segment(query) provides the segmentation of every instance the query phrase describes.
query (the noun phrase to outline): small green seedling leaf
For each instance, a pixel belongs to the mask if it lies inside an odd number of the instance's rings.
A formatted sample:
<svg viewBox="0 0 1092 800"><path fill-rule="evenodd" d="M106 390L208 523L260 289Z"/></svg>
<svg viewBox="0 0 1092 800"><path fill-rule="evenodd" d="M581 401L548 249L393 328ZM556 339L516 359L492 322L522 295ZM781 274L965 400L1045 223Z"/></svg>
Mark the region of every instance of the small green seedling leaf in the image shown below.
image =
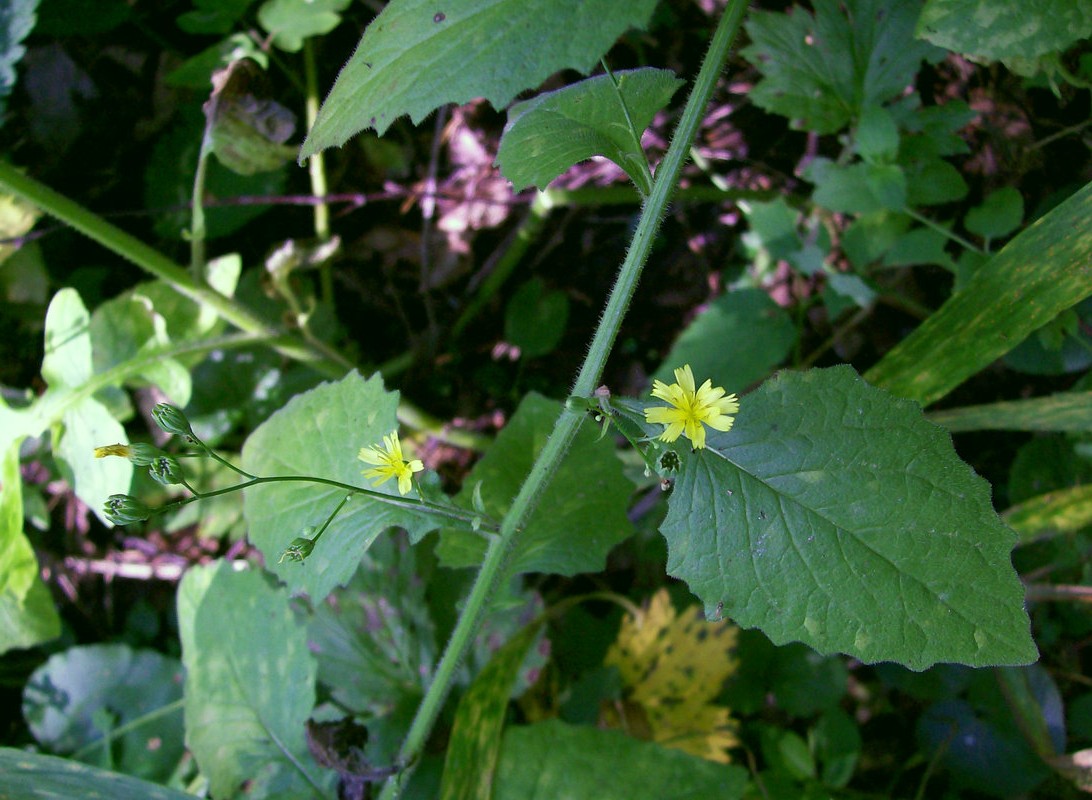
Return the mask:
<svg viewBox="0 0 1092 800"><path fill-rule="evenodd" d="M917 4L891 0L814 0L815 17L798 5L791 15L758 11L751 14L745 26L752 43L741 52L764 75L748 96L765 110L790 118L792 127L829 135L843 129L868 106L881 106L912 84L922 60L939 60L943 51L912 38L919 8Z"/></svg>
<svg viewBox="0 0 1092 800"><path fill-rule="evenodd" d="M643 192L650 189L645 184L646 158L630 129L626 117L627 109L638 138L684 82L668 70L645 68L615 73L618 86L616 91L609 75L599 75L559 90L543 94L512 106L497 157L498 165L517 191L532 184L541 189L572 165L595 156L605 156L623 169ZM619 91L625 103L625 110L619 99Z"/></svg>
<svg viewBox="0 0 1092 800"><path fill-rule="evenodd" d="M1000 60L1014 58L1033 59L1048 53L1064 50L1071 44L1092 35L1092 5L1082 0L1043 0L1030 4L1015 0L928 0L917 23L916 35L946 49L991 60Z"/></svg>
<svg viewBox="0 0 1092 800"><path fill-rule="evenodd" d="M503 108L520 92L538 85L555 72L569 68L587 74L620 35L630 28L645 28L656 5L656 0L637 0L621 3L611 0L485 0L439 5L433 0L394 0L373 20L321 108L315 124L298 156L302 160L328 147L339 146L361 130L373 127L381 136L397 118L407 113L416 124L438 106L483 97L496 108Z"/></svg>
<svg viewBox="0 0 1092 800"><path fill-rule="evenodd" d="M289 52L297 52L302 49L304 39L329 33L341 23L341 13L349 4L351 0L267 0L258 10L258 19L263 28L273 36L272 41L278 47Z"/></svg>
<svg viewBox="0 0 1092 800"><path fill-rule="evenodd" d="M970 210L967 214L964 221L967 230L985 239L999 238L1008 235L1018 228L1024 216L1024 208L1023 199L1018 190L1012 187L1004 187L988 195L981 205Z"/></svg>
<svg viewBox="0 0 1092 800"><path fill-rule="evenodd" d="M918 671L943 660L977 666L1030 663L1037 655L1023 603L1024 591L1009 558L1016 536L1000 522L990 503L989 485L957 458L945 431L926 422L915 404L899 400L866 384L847 366L801 373L780 373L744 399L734 428L728 434L710 430L707 448L685 456L661 529L669 543L668 573L685 580L711 613L723 602L723 612L745 627L758 627L777 644L799 640L823 653L844 652L867 662L896 661Z"/></svg>

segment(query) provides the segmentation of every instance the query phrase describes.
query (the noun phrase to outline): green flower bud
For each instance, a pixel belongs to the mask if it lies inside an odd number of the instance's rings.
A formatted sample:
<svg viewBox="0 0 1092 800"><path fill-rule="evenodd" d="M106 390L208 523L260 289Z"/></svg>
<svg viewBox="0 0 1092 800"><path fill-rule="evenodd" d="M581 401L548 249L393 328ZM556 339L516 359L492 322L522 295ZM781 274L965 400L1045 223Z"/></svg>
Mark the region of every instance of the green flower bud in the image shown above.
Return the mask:
<svg viewBox="0 0 1092 800"><path fill-rule="evenodd" d="M153 459L149 464L149 473L154 480L163 485L171 485L184 483L184 476L180 464L174 457L163 455Z"/></svg>
<svg viewBox="0 0 1092 800"><path fill-rule="evenodd" d="M137 443L129 446L130 453L129 458L135 466L146 466L152 463L154 459L168 455L164 451L153 445L145 443Z"/></svg>
<svg viewBox="0 0 1092 800"><path fill-rule="evenodd" d="M124 494L114 494L109 497L103 507L104 514L113 524L121 526L148 519L151 515L151 509L137 498Z"/></svg>
<svg viewBox="0 0 1092 800"><path fill-rule="evenodd" d="M302 562L310 555L314 548L315 542L311 539L303 537L296 537L282 553L278 563L282 563L287 559L291 561Z"/></svg>
<svg viewBox="0 0 1092 800"><path fill-rule="evenodd" d="M160 428L169 433L186 437L196 439L188 420L181 410L168 404L160 403L153 408L151 414L155 422Z"/></svg>

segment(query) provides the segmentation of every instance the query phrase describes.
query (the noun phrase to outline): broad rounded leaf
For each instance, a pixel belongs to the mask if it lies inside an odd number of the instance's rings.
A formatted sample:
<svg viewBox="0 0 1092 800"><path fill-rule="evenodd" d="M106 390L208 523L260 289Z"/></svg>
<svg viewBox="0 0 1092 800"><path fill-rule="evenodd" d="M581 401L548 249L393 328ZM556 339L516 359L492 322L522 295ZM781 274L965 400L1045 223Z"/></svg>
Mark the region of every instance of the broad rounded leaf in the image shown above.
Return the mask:
<svg viewBox="0 0 1092 800"><path fill-rule="evenodd" d="M379 534L393 526L405 527L418 537L434 526L428 518L363 495L355 495L332 521L305 562L278 561L287 544L310 528L317 530L348 493L345 489L309 482L279 482L245 489L244 506L250 541L262 550L268 568L285 581L293 592L306 591L315 602L326 597L334 587L346 583L355 572L365 551ZM357 458L361 448L377 444L398 427L396 416L398 392L386 392L379 376L366 380L354 371L338 382L326 383L295 397L251 434L243 448L243 466L248 472L261 476L288 475L320 477L368 489L374 488L361 474L368 466ZM397 495L395 481L389 481L374 491Z"/></svg>
<svg viewBox="0 0 1092 800"><path fill-rule="evenodd" d="M487 0L439 5L433 0L394 0L371 22L354 54L338 76L299 155L302 160L328 147L339 146L363 129L371 127L382 135L395 119L407 113L416 124L438 106L483 97L496 108L504 108L520 91L535 87L555 72L570 68L586 74L621 34L631 27L645 28L657 0L633 0L623 3L612 0Z"/></svg>
<svg viewBox="0 0 1092 800"><path fill-rule="evenodd" d="M497 157L498 165L517 191L532 184L541 189L572 165L595 156L604 156L619 166L641 188L643 177L640 167L646 158L630 131L625 115L626 109L639 137L683 83L669 70L646 68L616 73L617 91L608 75L598 75L556 91L542 94L512 106ZM626 104L624 110L618 92Z"/></svg>
<svg viewBox="0 0 1092 800"><path fill-rule="evenodd" d="M989 485L957 458L945 431L925 421L915 403L898 400L864 383L848 366L802 373L781 373L745 398L734 429L727 433L710 431L707 448L685 456L661 529L669 545L668 572L686 581L712 614L719 608L743 627L760 627L776 644L799 640L824 653L839 651L869 662L894 660L919 671L942 660L976 666L1029 663L1037 657L1023 603L1024 589L1009 560L1016 535L1000 522L990 503Z"/></svg>
<svg viewBox="0 0 1092 800"><path fill-rule="evenodd" d="M224 561L188 570L178 590L178 621L186 670L185 691L186 742L209 781L214 798L233 796L241 784L258 776L279 783L290 797L325 797L332 773L323 774L308 754L303 731L315 702L316 663L308 648L305 629L292 612L286 590L272 586L267 576L255 570L236 572Z"/></svg>

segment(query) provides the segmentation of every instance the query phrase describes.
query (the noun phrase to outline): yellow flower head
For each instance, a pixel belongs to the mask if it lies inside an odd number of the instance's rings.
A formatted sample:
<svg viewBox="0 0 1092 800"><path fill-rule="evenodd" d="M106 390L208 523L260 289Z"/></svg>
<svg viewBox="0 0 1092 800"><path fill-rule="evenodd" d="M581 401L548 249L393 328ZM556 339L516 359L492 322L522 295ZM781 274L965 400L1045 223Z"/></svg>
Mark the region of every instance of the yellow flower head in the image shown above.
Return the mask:
<svg viewBox="0 0 1092 800"><path fill-rule="evenodd" d="M736 394L725 395L725 388L713 386L708 378L699 388L695 389L695 381L689 364L674 370L676 383L668 385L658 380L653 383L652 396L667 402L670 406L658 406L644 409L646 422L667 426L659 438L666 442L675 442L681 434L691 440L695 449L705 448L706 434L703 424L725 433L731 429L735 418L731 415L739 412L739 402Z"/></svg>
<svg viewBox="0 0 1092 800"><path fill-rule="evenodd" d="M401 495L405 495L412 489L412 474L424 470L423 463L419 460L404 460L397 431L393 431L390 435L384 436L382 449L378 446L363 448L359 451L358 459L375 466L362 472L364 476L373 481L373 486L377 487L394 477L398 482L398 490Z"/></svg>
<svg viewBox="0 0 1092 800"><path fill-rule="evenodd" d="M94 458L103 458L109 456L119 456L125 458L129 458L132 453L131 448L127 445L121 443L94 448Z"/></svg>

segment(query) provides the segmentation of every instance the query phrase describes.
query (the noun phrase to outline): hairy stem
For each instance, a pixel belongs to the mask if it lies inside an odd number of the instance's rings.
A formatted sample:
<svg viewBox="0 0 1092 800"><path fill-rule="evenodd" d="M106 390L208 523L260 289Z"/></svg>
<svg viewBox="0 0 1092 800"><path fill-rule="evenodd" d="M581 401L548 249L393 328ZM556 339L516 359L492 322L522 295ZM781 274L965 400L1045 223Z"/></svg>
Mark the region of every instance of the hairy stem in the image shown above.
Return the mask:
<svg viewBox="0 0 1092 800"><path fill-rule="evenodd" d="M407 767L401 775L389 779L380 797L387 800L397 797L400 784L408 778L420 756L451 687L452 678L477 633L494 590L503 577L505 563L544 490L577 433L585 414L567 407L561 413L550 436L501 524L500 537L491 541L467 601L399 753L399 761ZM589 398L598 383L671 196L676 187L691 144L695 136L746 9L745 0L732 0L720 21L666 156L658 169L629 250L571 394Z"/></svg>

